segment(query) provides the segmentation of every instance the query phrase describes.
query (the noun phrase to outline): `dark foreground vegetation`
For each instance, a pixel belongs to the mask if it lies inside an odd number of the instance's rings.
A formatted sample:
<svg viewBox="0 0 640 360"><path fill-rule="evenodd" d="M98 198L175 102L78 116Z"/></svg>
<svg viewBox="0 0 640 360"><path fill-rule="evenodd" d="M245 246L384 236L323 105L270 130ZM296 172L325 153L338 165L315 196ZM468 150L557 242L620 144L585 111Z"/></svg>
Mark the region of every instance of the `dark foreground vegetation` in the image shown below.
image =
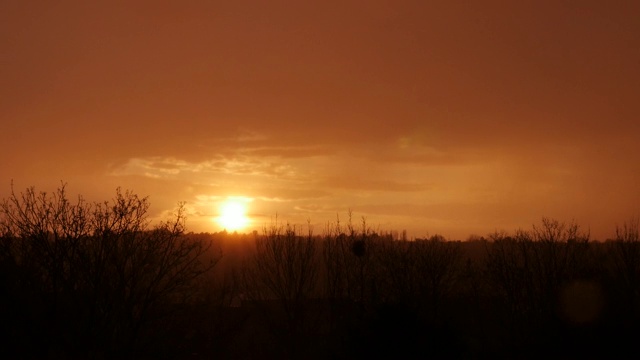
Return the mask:
<svg viewBox="0 0 640 360"><path fill-rule="evenodd" d="M617 228L615 240L593 242L578 226L546 218L529 230L493 234L464 241L447 241L440 236L410 241L396 235L375 233L364 223L329 224L318 236L308 229L275 223L257 235L185 233L183 207L179 206L172 220L151 227L147 220L148 200L120 190L111 202L92 204L69 200L63 187L51 195L28 189L0 202L0 324L2 357L27 358L150 358L310 359L367 358L605 358L637 355L636 342L640 333L640 242L637 220Z"/></svg>

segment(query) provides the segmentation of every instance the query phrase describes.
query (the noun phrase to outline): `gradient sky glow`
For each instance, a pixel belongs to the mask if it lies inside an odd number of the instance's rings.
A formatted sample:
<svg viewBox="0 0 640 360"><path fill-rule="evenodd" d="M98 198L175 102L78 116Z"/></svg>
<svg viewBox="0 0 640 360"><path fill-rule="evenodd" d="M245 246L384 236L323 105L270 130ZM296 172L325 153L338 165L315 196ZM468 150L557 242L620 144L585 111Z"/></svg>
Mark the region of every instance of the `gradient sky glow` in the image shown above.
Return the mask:
<svg viewBox="0 0 640 360"><path fill-rule="evenodd" d="M230 197L245 199L253 228L260 229L274 217L302 225L308 217L320 233L326 221L345 220L349 208L358 222L362 215L372 227L387 230L408 230L412 237L438 233L462 240L472 233L483 235L498 229L528 228L544 215L568 221L574 219L598 240L613 236L616 225L640 213L640 1L399 1L203 1L180 2L136 1L1 1L0 10L0 197L8 196L12 179L18 191L32 185L41 190L52 190L65 180L69 191L97 201L112 198L118 185L150 198L153 217L161 216L182 200L189 206L189 231L220 231L215 220L221 202Z"/></svg>

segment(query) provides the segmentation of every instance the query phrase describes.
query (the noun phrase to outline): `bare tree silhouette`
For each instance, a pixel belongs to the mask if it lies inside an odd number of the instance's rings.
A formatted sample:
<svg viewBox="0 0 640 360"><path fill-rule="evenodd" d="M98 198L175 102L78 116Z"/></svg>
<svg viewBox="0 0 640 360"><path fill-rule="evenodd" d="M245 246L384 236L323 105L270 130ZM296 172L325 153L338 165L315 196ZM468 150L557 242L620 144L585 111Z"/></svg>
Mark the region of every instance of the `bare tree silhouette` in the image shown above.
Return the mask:
<svg viewBox="0 0 640 360"><path fill-rule="evenodd" d="M608 276L616 292L620 294L619 298L624 300L621 306L625 309L625 313L632 314L630 318L635 319L640 316L640 241L639 222L638 217L625 222L620 226L616 226L616 235L615 240L607 243L607 250L609 255L610 263L608 269Z"/></svg>
<svg viewBox="0 0 640 360"><path fill-rule="evenodd" d="M273 333L284 346L286 351L285 356L298 358L302 339L302 335L310 330L308 308L311 299L316 295L318 268L316 253L316 243L310 227L306 236L298 235L296 227L288 224L282 226L276 222L270 227L264 229L264 234L255 238L255 252L243 269L243 287L246 297L251 301L251 305L258 309Z"/></svg>
<svg viewBox="0 0 640 360"><path fill-rule="evenodd" d="M527 342L532 333L550 325L558 315L559 299L563 290L574 281L581 279L582 272L587 263L589 235L581 232L575 223L567 224L544 217L541 225L534 225L532 231L517 230L513 238L505 233L496 232L490 236L491 241L487 245L487 258L486 267L487 275L494 287L498 296L502 298L507 309L509 327L508 336L516 343Z"/></svg>
<svg viewBox="0 0 640 360"><path fill-rule="evenodd" d="M47 353L65 356L127 355L134 351L139 339L154 321L172 312L177 304L187 302L196 289L195 280L215 265L215 257L205 261L203 256L211 244L201 241L192 241L183 236L185 218L184 207L181 203L172 219L151 227L147 218L149 201L128 191L117 190L115 198L110 202L89 204L80 196L74 204L67 198L65 183L53 195L30 188L19 194L13 191L10 197L0 202L1 256L6 270L19 275L11 290L16 302L12 304L28 336L45 343L38 347ZM28 298L31 304L19 304L21 297Z"/></svg>

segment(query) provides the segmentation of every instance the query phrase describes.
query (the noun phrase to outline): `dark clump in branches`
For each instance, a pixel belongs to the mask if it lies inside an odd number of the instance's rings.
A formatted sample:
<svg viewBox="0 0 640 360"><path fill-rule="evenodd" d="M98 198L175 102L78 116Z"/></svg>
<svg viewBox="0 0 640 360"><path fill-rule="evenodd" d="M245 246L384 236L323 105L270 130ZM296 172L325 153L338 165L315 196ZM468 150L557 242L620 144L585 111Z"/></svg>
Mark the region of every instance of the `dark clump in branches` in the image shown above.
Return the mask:
<svg viewBox="0 0 640 360"><path fill-rule="evenodd" d="M115 198L111 202L89 203L79 196L76 201L69 200L64 184L54 193L37 192L32 187L21 193L12 192L11 196L0 203L0 279L4 292L2 308L4 323L15 337L6 343L27 357L127 357L138 351L141 338L156 321L173 313L181 304L188 303L196 290L196 280L215 265L215 259L206 261L204 255L211 243L190 240L185 234L185 208L181 203L170 220L151 226L147 217L149 200L127 191L117 190Z"/></svg>

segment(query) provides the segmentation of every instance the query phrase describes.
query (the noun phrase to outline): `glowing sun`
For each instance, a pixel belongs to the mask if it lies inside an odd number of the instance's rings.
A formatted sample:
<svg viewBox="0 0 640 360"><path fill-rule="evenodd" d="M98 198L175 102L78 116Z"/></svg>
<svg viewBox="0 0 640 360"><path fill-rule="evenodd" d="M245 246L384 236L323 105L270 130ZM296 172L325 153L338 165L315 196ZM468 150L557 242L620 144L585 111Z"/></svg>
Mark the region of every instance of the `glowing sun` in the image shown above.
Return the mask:
<svg viewBox="0 0 640 360"><path fill-rule="evenodd" d="M246 215L247 207L245 202L233 199L230 199L221 204L219 209L220 215L217 219L217 221L222 227L228 231L232 231L241 230L249 224L249 219Z"/></svg>

